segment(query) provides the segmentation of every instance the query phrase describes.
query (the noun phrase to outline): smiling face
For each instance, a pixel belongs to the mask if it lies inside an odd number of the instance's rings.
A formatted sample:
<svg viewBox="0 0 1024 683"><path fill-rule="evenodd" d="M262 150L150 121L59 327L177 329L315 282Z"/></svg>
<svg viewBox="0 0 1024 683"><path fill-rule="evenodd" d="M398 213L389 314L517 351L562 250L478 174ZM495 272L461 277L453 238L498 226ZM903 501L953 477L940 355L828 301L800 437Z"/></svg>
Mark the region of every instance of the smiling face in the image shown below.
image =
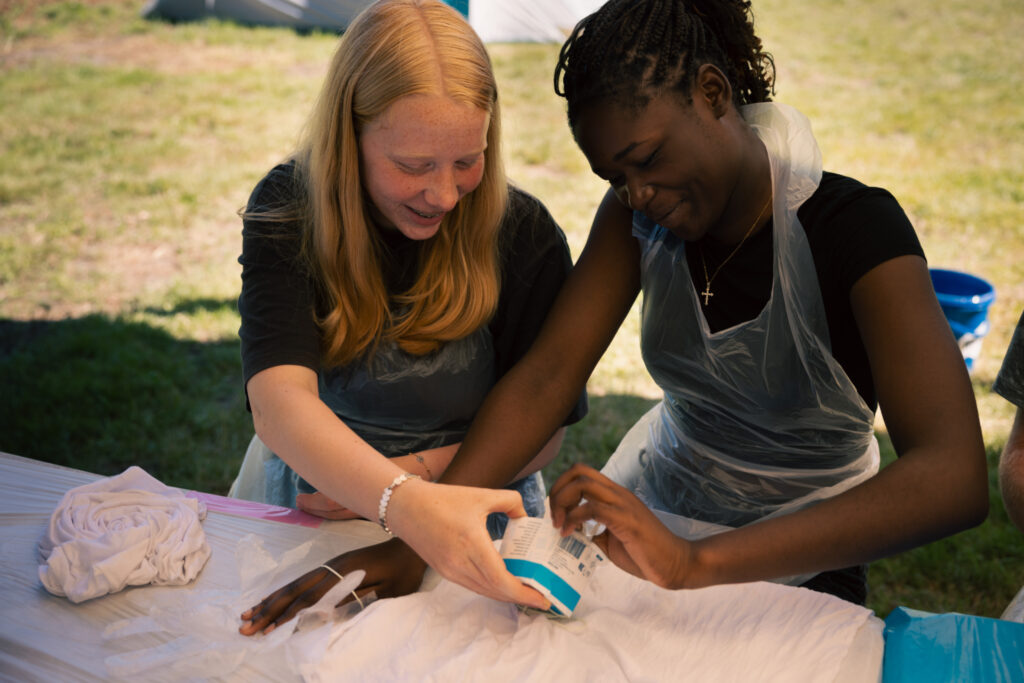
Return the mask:
<svg viewBox="0 0 1024 683"><path fill-rule="evenodd" d="M396 228L408 238L416 240L428 239L436 234L446 214L453 209L461 198L478 187L484 172L489 112L474 106L460 103L442 95L410 95L396 100L382 114L365 126L358 138L364 188L371 199L374 219L382 228Z"/></svg>
<svg viewBox="0 0 1024 683"><path fill-rule="evenodd" d="M596 175L608 180L622 201L687 241L700 238L719 223L731 199L738 181L741 151L727 123L702 98L694 97L692 105L673 93L655 95L640 109L605 101L592 104L579 114L574 131L578 143Z"/></svg>

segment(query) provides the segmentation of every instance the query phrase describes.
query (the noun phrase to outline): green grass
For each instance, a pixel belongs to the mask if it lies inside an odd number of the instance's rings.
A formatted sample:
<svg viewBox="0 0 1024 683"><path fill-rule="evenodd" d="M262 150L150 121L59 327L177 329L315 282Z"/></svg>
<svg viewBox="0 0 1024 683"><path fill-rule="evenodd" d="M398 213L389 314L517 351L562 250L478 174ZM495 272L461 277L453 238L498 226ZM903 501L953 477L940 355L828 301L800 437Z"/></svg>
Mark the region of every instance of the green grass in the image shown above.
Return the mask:
<svg viewBox="0 0 1024 683"><path fill-rule="evenodd" d="M260 176L291 149L322 78L335 37L212 21L177 25L142 20L137 0L0 0L0 376L0 450L109 475L137 463L168 484L223 494L236 471L253 428L242 395L237 335L239 220L235 214ZM973 375L992 477L991 516L981 527L872 565L870 605L883 616L896 605L997 616L1024 579L1024 537L1008 523L995 484L995 464L1008 432L1013 409L990 390L1011 331L1024 304L1024 112L1020 108L1023 19L1018 0L948 0L930 5L910 0L755 0L758 29L778 65L778 99L799 107L813 122L828 168L891 189L910 214L933 265L973 271L994 282L999 297L989 313L992 327ZM494 45L490 49L500 81L506 163L513 180L545 201L578 254L604 186L590 174L565 125L563 104L549 86L558 45ZM632 422L656 402L658 392L641 364L637 347L638 311L632 312L590 381L591 414L569 432L562 455L545 473L551 478L576 461L600 465ZM884 458L894 457L881 428Z"/></svg>
<svg viewBox="0 0 1024 683"><path fill-rule="evenodd" d="M199 341L180 335L181 318L220 319L218 326L236 325L237 311L232 300L193 300L171 308L140 311L116 319L97 314L55 321L0 321L0 370L7 388L0 397L0 429L3 435L3 450L95 472L118 473L135 463L165 481L202 489L212 486L222 492L234 476L252 430L245 408L238 370L238 343L231 335L223 334L216 340Z"/></svg>

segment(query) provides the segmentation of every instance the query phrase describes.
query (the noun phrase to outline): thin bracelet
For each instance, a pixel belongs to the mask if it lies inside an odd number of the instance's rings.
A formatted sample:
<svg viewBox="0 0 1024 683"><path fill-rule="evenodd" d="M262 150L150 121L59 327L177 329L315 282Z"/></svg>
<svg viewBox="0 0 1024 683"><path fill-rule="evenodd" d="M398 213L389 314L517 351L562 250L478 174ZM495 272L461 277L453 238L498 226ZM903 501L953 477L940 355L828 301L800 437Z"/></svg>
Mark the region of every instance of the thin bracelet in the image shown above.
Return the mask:
<svg viewBox="0 0 1024 683"><path fill-rule="evenodd" d="M333 568L326 564L320 564L319 567L327 570L335 575L339 580L339 581L343 580L343 576ZM351 593L358 604L361 610L365 608L360 598L353 588Z"/></svg>
<svg viewBox="0 0 1024 683"><path fill-rule="evenodd" d="M403 472L392 481L384 490L380 499L378 511L378 521L383 530L390 535L394 535L387 523L387 510L393 491L404 482L410 479L422 479L419 475Z"/></svg>
<svg viewBox="0 0 1024 683"><path fill-rule="evenodd" d="M425 470L428 476L428 481L433 481L434 477L429 467L426 463L422 455L418 453L411 453L422 466Z"/></svg>

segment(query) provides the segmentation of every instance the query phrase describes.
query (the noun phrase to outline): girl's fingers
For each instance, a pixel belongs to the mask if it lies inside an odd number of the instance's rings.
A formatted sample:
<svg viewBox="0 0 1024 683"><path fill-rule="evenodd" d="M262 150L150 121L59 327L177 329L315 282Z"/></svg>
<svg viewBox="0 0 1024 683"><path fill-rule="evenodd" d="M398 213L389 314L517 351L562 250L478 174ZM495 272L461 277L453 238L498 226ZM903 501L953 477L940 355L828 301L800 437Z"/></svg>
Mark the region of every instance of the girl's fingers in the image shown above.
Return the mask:
<svg viewBox="0 0 1024 683"><path fill-rule="evenodd" d="M589 468L577 470L576 466L557 481L556 486L552 488L550 495L553 525L560 529L573 528L578 524L591 518L583 515L590 514L601 506L602 510L621 505L623 488L595 470ZM570 514L575 521L569 522ZM585 513L580 510L592 511Z"/></svg>
<svg viewBox="0 0 1024 683"><path fill-rule="evenodd" d="M374 586L361 587L356 589L354 593L350 593L336 606L341 606L345 604L354 601L357 595L360 601L376 591L378 587L374 585Z"/></svg>
<svg viewBox="0 0 1024 683"><path fill-rule="evenodd" d="M326 585L319 584L300 596L295 600L286 605L284 611L274 619L270 625L270 630L291 620L301 611L316 604L337 582L336 576L333 582L326 582ZM264 634L270 631L264 630Z"/></svg>
<svg viewBox="0 0 1024 683"><path fill-rule="evenodd" d="M503 513L512 518L517 518L527 516L523 503L522 496L513 491L497 490L493 492L493 501L489 505L488 513Z"/></svg>
<svg viewBox="0 0 1024 683"><path fill-rule="evenodd" d="M544 610L550 608L550 603L536 590L524 584L509 572L498 554L495 552L483 560L482 566L478 566L478 570L483 574L483 580L489 585L497 589L500 594L492 596L497 599L522 604Z"/></svg>
<svg viewBox="0 0 1024 683"><path fill-rule="evenodd" d="M320 597L339 580L331 573L318 567L273 593L241 615L243 622L239 630L244 635L250 635L261 630L265 633L270 632L264 628L268 623L273 626L280 622L279 615L304 597L310 595L319 590Z"/></svg>

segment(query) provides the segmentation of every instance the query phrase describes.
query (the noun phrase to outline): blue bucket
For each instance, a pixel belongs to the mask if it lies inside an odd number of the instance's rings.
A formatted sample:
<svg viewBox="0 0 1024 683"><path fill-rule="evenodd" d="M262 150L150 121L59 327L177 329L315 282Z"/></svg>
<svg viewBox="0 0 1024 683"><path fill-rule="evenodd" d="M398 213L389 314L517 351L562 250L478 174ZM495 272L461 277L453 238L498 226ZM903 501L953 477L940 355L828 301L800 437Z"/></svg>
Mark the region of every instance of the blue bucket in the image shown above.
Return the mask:
<svg viewBox="0 0 1024 683"><path fill-rule="evenodd" d="M989 330L988 309L995 298L995 290L992 284L979 277L959 271L940 269L930 269L931 278L938 301L948 321L960 347L969 371L973 369L974 362L980 353L982 340Z"/></svg>

